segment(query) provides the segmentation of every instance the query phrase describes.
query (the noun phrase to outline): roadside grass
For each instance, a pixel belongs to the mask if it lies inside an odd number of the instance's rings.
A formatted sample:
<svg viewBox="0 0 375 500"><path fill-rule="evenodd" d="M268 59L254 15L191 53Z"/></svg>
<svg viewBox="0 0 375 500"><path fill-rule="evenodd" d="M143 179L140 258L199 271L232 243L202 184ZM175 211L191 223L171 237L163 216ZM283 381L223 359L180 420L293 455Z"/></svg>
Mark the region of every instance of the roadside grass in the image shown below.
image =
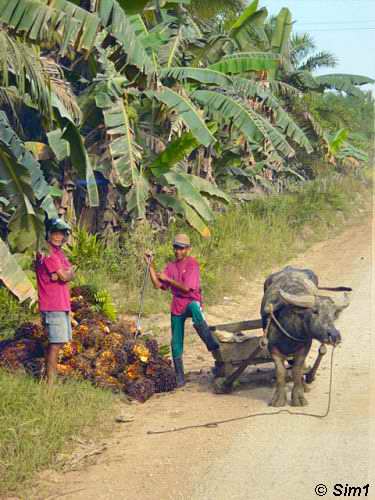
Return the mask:
<svg viewBox="0 0 375 500"><path fill-rule="evenodd" d="M283 264L315 242L334 236L348 222L369 208L372 186L372 172L367 171L361 176L343 176L334 174L311 181L287 193L256 199L243 205L232 206L218 216L211 227L212 238L204 239L184 224L175 223L160 237L155 237L147 223L137 226L120 252L109 246L102 262L103 272L96 272L92 278L109 289L120 313L133 314L138 311L139 296L144 270L143 254L146 248L153 248L155 255L155 266L161 270L166 262L173 257L171 243L174 233L182 231L188 233L192 239L193 254L200 261L204 300L208 305L216 302L237 288L239 278L251 279L261 272L266 272L274 266ZM153 290L149 282L145 298L144 311L146 315L168 311L170 298L168 293ZM85 273L84 279L89 281L91 277Z"/></svg>
<svg viewBox="0 0 375 500"><path fill-rule="evenodd" d="M45 384L41 384L28 376L20 375L12 375L4 371L0 371L0 496L19 490L21 485L23 491L28 480L32 478L36 471L55 463L57 452L66 451L73 447L72 436L88 434L99 428L104 428L102 423L113 409L114 396L109 392L95 388L88 383L71 381L64 383L58 383L50 392Z"/></svg>

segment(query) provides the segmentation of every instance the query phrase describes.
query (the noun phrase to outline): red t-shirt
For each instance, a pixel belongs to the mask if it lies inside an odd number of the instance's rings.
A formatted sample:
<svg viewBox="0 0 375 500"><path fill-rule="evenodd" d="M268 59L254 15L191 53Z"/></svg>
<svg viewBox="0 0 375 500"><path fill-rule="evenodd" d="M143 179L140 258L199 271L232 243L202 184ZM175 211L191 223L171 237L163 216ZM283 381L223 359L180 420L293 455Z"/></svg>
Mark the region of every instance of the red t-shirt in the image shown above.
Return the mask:
<svg viewBox="0 0 375 500"><path fill-rule="evenodd" d="M50 245L50 254L46 256L39 254L37 256L36 270L39 302L39 308L40 312L59 311L70 311L70 293L68 283L60 281L52 281L51 275L61 269L66 270L70 269L71 265L61 249L61 248Z"/></svg>
<svg viewBox="0 0 375 500"><path fill-rule="evenodd" d="M200 272L198 262L192 257L189 256L181 261L174 261L167 264L163 272L170 278L184 285L189 288L189 292L185 293L163 281L163 289L170 289L173 295L171 307L171 313L174 315L181 315L192 301L197 301L202 304L201 286L200 283Z"/></svg>

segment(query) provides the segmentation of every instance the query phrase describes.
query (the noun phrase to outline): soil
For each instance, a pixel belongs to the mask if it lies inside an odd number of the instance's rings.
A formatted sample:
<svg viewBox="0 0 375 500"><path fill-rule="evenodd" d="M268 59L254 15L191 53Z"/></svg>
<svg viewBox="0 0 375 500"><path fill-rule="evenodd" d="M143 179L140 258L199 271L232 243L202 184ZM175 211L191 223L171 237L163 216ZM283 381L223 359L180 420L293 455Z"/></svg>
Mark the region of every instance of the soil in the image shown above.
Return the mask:
<svg viewBox="0 0 375 500"><path fill-rule="evenodd" d="M353 288L351 305L342 314L337 323L344 341L334 352L333 365L332 405L329 415L324 419L286 414L263 416L226 423L213 428L205 427L163 434L149 435L148 431L165 430L275 410L268 406L273 390L273 370L270 364L248 370L241 378L242 384L230 395L215 395L212 391L210 369L213 361L191 328L186 329L185 365L189 380L186 387L175 392L156 396L143 405L122 403L117 412L126 421L115 424L115 431L106 441L106 450L95 457L95 462L77 470L64 473L45 471L33 491L26 494L26 498L80 500L126 500L212 500L266 500L276 498L280 500L317 499L314 489L319 484L325 484L328 490L327 498L332 498L335 484L342 483L343 497L345 485L363 487L370 482L368 498L375 498L374 441L375 372L373 366L375 344L371 336L373 293L372 219L366 216L360 225L347 228L341 235L315 245L288 263L295 266L312 268L318 274L322 285L331 286L345 285ZM258 318L264 275L250 282L240 279L237 292L207 312L207 319L212 324ZM307 396L309 406L296 410L321 415L327 409L330 371L330 351L324 358L316 380ZM167 315L152 319L147 326L167 327L169 322ZM312 346L314 357L319 345ZM288 403L287 409L295 411Z"/></svg>

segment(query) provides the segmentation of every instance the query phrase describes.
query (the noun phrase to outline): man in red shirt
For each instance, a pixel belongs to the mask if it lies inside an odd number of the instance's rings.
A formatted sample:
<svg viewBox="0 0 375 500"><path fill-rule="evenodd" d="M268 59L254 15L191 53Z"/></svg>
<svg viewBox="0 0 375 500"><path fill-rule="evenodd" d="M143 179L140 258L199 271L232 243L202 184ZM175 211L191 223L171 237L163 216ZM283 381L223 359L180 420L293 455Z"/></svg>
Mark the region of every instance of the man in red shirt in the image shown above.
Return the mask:
<svg viewBox="0 0 375 500"><path fill-rule="evenodd" d="M149 251L145 254L146 262L150 262L150 274L154 287L163 290L171 290L173 296L171 307L171 320L172 338L171 345L178 386L180 387L185 384L183 363L182 359L184 339L184 327L187 317L192 317L194 327L200 337L216 360L220 361L219 345L205 320L202 310L202 302L199 265L197 261L189 255L191 248L189 237L184 234L178 234L173 241L173 246L176 259L168 263L162 273L157 273L152 263L153 256Z"/></svg>
<svg viewBox="0 0 375 500"><path fill-rule="evenodd" d="M56 373L58 354L61 347L72 339L72 334L70 318L70 295L68 283L74 278L74 273L72 267L61 248L65 242L70 230L69 226L61 219L52 219L47 225L47 235L48 249L46 254L38 253L36 261L36 269L39 303L39 308L42 318L42 322L48 334L47 367L46 371L48 384L52 384Z"/></svg>

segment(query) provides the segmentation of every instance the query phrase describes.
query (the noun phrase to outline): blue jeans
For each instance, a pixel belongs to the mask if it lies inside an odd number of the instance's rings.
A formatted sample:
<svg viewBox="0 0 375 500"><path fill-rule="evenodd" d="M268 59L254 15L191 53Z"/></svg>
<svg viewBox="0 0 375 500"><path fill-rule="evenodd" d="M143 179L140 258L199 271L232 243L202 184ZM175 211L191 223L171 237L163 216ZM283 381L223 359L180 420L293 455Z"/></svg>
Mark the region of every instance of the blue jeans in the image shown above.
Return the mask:
<svg viewBox="0 0 375 500"><path fill-rule="evenodd" d="M47 329L49 343L66 343L72 341L72 331L70 317L70 313L65 311L51 311L47 312L41 312L42 320L42 325Z"/></svg>

